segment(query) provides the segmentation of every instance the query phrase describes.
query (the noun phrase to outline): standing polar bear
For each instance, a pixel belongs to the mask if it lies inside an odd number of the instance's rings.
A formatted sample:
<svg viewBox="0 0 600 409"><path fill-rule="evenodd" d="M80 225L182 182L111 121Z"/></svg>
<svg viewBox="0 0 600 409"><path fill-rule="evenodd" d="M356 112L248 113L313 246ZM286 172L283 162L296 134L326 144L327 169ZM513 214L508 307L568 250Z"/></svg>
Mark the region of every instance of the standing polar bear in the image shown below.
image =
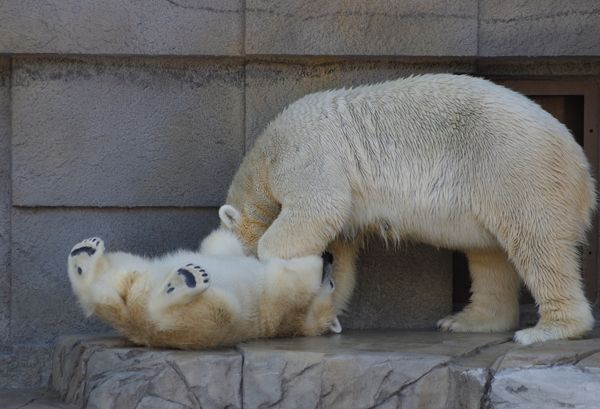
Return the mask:
<svg viewBox="0 0 600 409"><path fill-rule="evenodd" d="M267 127L243 161L229 189L226 205L220 209L221 228L235 232L244 244L246 252L264 261L274 257L288 259L329 251L336 257L333 275L337 287L332 299L338 313L346 306L355 284L354 260L364 234L380 233L385 239L415 241L465 252L468 256L473 292L470 304L463 311L439 321L440 329L461 332L505 331L517 328L519 320L518 292L523 281L539 305L540 320L535 327L515 332L514 341L524 344L548 340L579 337L593 327L592 311L583 293L577 247L583 242L595 205L595 185L586 156L565 127L543 109L524 96L485 80L466 76L431 74L351 89L335 90L308 95L289 106Z"/></svg>
<svg viewBox="0 0 600 409"><path fill-rule="evenodd" d="M329 330L341 332L332 302L332 293L335 287L331 278L332 258L326 252L322 258L314 255L289 260L271 259L266 264L244 255L241 244L231 232L216 231L203 241L200 252L179 251L160 258L148 259L123 252L111 253L104 252L104 242L98 238L88 239L74 246L68 257L68 273L73 289L86 313L98 315L135 343L152 347L207 348L230 345L250 339L283 336L303 336L318 335Z"/></svg>

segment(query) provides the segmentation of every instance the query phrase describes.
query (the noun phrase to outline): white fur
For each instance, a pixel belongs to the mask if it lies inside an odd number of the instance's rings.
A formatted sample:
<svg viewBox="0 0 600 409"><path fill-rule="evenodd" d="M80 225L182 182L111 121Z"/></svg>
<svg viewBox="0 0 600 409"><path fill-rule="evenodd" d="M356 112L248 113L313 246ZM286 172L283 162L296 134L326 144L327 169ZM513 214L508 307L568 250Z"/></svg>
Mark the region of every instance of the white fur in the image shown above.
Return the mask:
<svg viewBox="0 0 600 409"><path fill-rule="evenodd" d="M200 248L200 253L207 255L228 255L242 257L246 256L243 245L235 233L229 230L218 229L214 231L202 241Z"/></svg>
<svg viewBox="0 0 600 409"><path fill-rule="evenodd" d="M313 255L287 261L274 258L266 263L244 255L242 245L233 233L226 231L216 231L203 241L200 252L178 251L161 257L150 259L123 252L110 253L104 252L104 242L98 238L88 239L74 246L68 257L68 274L74 291L87 315L96 313L136 342L152 346L201 347L213 347L258 337L291 334L314 335L330 329L338 333L341 329L331 302L333 286L330 278L323 283L323 262L321 257ZM212 308L228 316L222 324L208 312ZM293 327L280 327L280 320L288 316L296 320ZM186 327L196 327L193 332L180 330ZM196 326L206 324L206 332ZM194 285L188 285L188 276L192 279ZM209 317L200 319L200 312ZM156 332L164 332L161 338Z"/></svg>
<svg viewBox="0 0 600 409"><path fill-rule="evenodd" d="M219 210L219 216L222 221L230 230L240 222L240 215L238 211L232 206L226 205L222 205Z"/></svg>
<svg viewBox="0 0 600 409"><path fill-rule="evenodd" d="M517 291L523 279L540 306L541 321L537 327L516 333L515 339L522 343L579 336L591 328L594 320L581 288L577 247L582 241L595 205L595 187L585 155L564 126L528 98L482 79L441 74L414 77L380 84L308 95L288 107L267 127L245 159L231 184L226 207L221 213L222 227L236 232L249 250L263 260L318 254L333 243L358 242L363 235L375 232L393 241L414 240L467 253L476 286L471 305L463 312L440 321L441 328L456 331L495 331L515 328L518 321ZM344 268L333 274L342 295L337 302L344 306L354 285L353 252L346 249L347 259L333 254Z"/></svg>

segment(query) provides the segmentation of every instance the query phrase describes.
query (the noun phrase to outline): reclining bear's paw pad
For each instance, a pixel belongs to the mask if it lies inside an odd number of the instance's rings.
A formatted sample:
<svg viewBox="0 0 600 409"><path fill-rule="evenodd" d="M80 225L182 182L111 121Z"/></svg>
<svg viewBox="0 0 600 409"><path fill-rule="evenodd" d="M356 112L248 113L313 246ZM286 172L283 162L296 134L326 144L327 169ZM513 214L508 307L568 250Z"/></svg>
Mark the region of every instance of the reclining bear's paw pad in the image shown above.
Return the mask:
<svg viewBox="0 0 600 409"><path fill-rule="evenodd" d="M98 237L87 239L75 245L69 254L68 267L69 265L69 273L72 278L80 277L85 279L93 275L97 262L104 252L104 242L99 238Z"/></svg>
<svg viewBox="0 0 600 409"><path fill-rule="evenodd" d="M174 298L190 296L204 292L210 285L210 275L201 266L194 264L188 264L172 271L165 279L163 290L163 295Z"/></svg>

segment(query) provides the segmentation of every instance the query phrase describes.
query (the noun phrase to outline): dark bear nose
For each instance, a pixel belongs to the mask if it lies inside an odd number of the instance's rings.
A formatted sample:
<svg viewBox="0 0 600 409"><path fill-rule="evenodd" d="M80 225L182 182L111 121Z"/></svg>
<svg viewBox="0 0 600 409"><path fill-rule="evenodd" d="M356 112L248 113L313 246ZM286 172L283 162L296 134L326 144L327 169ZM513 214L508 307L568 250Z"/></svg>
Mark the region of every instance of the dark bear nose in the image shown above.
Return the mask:
<svg viewBox="0 0 600 409"><path fill-rule="evenodd" d="M333 256L331 253L327 252L323 252L321 256L323 260L323 266L322 283L326 282L331 276L332 274L332 270Z"/></svg>

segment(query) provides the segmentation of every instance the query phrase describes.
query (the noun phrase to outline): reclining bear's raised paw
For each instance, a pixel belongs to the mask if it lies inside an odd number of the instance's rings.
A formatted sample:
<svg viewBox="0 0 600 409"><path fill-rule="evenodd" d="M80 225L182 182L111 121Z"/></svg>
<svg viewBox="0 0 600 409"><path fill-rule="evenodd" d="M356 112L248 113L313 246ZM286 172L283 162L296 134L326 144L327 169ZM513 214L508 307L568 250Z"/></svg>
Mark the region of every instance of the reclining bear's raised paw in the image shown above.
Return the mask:
<svg viewBox="0 0 600 409"><path fill-rule="evenodd" d="M192 263L179 267L175 269L165 277L163 284L162 295L169 298L168 303L186 302L189 301L189 297L199 294L207 290L210 286L210 275L205 269L198 265Z"/></svg>
<svg viewBox="0 0 600 409"><path fill-rule="evenodd" d="M104 253L104 244L103 240L97 237L84 240L74 246L69 254L68 266L71 279L77 278L79 276L84 280L88 280L92 278L98 261Z"/></svg>

